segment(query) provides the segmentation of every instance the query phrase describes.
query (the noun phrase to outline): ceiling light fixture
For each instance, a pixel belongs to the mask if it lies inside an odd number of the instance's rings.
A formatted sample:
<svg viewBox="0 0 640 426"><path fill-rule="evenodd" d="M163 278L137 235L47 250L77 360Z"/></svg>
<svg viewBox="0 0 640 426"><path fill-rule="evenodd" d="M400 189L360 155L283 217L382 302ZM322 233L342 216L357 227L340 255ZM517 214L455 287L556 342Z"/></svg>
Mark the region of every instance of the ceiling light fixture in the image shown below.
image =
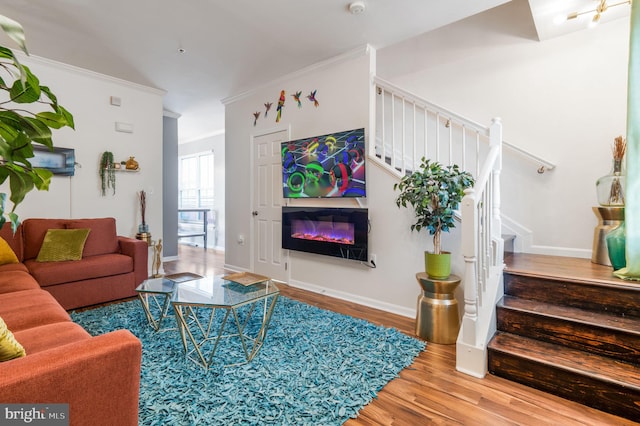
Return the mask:
<svg viewBox="0 0 640 426"><path fill-rule="evenodd" d="M351 3L350 3L348 7L350 13L355 15L363 13L365 10L365 3L362 1L355 1Z"/></svg>
<svg viewBox="0 0 640 426"><path fill-rule="evenodd" d="M582 12L574 12L567 15L566 20L570 20L575 19L582 15L593 13L595 13L589 25L594 26L598 24L601 18L603 13L607 11L609 8L626 4L631 4L631 0L627 0L623 1L613 4L609 5L606 0L599 0L598 6L594 9Z"/></svg>

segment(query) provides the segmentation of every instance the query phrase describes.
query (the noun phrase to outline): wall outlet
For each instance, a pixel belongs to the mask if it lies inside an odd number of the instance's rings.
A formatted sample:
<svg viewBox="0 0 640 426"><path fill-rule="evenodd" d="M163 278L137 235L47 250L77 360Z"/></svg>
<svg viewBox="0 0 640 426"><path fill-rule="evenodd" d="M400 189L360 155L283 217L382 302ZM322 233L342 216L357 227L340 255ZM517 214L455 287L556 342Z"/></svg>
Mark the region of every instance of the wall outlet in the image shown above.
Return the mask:
<svg viewBox="0 0 640 426"><path fill-rule="evenodd" d="M369 254L369 263L375 266L377 265L377 258L376 254Z"/></svg>

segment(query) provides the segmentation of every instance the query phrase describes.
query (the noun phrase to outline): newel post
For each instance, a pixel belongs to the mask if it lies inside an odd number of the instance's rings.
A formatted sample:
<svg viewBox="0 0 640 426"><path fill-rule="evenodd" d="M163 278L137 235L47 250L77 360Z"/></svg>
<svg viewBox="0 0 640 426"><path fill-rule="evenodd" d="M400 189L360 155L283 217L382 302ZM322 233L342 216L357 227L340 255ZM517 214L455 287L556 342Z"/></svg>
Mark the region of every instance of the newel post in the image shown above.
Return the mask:
<svg viewBox="0 0 640 426"><path fill-rule="evenodd" d="M478 214L476 206L475 191L473 188L467 188L461 204L462 222L462 251L465 264L464 281L464 313L461 326L462 334L459 336L464 344L475 346L478 333L477 328L478 312L477 301L478 297L477 290L477 255L478 239L477 235L478 219Z"/></svg>
<svg viewBox="0 0 640 426"><path fill-rule="evenodd" d="M495 266L503 263L504 253L504 243L502 237L501 202L501 190L500 177L502 166L502 158L503 132L501 118L496 117L492 119L492 123L489 129L491 147L495 146L499 147L498 155L492 170L491 189L491 198L492 196L491 208L492 228L494 235L491 235L493 241L497 241L495 262Z"/></svg>

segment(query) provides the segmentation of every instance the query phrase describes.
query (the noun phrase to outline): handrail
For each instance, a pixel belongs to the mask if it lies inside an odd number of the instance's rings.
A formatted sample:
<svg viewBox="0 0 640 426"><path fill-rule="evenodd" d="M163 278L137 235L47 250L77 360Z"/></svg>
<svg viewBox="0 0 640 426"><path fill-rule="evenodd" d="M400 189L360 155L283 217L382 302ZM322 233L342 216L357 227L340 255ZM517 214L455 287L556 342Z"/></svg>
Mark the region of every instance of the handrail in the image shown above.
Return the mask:
<svg viewBox="0 0 640 426"><path fill-rule="evenodd" d="M487 184L490 176L493 171L493 165L498 157L501 149L499 145L496 145L491 147L489 152L486 158L484 163L485 165L482 169L475 182L474 188L478 188L483 191ZM478 194L483 194L480 191Z"/></svg>
<svg viewBox="0 0 640 426"><path fill-rule="evenodd" d="M490 135L488 127L468 119L454 112L443 107L425 100L419 96L401 88L386 80L377 76L373 76L373 81L376 85L394 93L394 95L398 96L422 107L431 109L451 118L467 127L477 131L486 136ZM553 163L524 149L502 140L504 146L532 161L539 164L537 172L542 175L545 171L555 169L556 165Z"/></svg>
<svg viewBox="0 0 640 426"><path fill-rule="evenodd" d="M489 131L488 127L468 119L452 111L428 101L385 80L377 76L373 76L373 81L376 85L393 92L397 96L399 95L403 98L422 107L434 110L450 118L454 118L459 122L471 129L479 132L485 136L489 136Z"/></svg>
<svg viewBox="0 0 640 426"><path fill-rule="evenodd" d="M539 168L537 170L538 174L543 174L547 170L551 170L555 169L556 165L542 158L523 149L505 141L503 141L503 146L508 148L513 151L514 151L540 164Z"/></svg>

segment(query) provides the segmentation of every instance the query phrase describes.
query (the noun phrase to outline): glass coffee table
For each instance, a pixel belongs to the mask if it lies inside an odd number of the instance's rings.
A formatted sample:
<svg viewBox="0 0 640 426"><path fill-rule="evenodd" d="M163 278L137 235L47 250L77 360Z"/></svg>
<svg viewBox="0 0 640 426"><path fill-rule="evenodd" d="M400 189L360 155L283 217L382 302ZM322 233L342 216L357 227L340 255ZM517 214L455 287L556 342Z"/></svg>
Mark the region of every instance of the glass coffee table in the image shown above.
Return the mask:
<svg viewBox="0 0 640 426"><path fill-rule="evenodd" d="M178 283L201 278L204 278L198 274L188 273L179 273L157 278L150 278L142 282L136 289L137 294L149 323L156 332L161 328L162 322L167 315L170 300L175 288Z"/></svg>
<svg viewBox="0 0 640 426"><path fill-rule="evenodd" d="M255 357L264 343L269 325L279 294L279 289L270 279L246 285L224 279L221 275L184 282L177 285L172 294L171 299L184 349L187 358L207 369L212 365L216 354L222 359L225 366L234 366L248 363Z"/></svg>

